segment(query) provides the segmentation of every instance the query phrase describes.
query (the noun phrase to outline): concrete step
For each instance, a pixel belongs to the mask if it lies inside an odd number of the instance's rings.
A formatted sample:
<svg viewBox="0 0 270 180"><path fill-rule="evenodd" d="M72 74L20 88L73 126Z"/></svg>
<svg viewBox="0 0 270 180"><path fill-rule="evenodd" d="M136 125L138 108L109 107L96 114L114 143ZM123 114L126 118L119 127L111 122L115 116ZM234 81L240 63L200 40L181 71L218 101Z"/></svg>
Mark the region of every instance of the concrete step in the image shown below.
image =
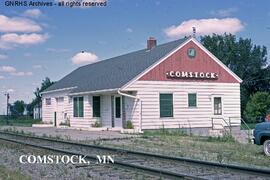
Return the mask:
<svg viewBox="0 0 270 180"><path fill-rule="evenodd" d="M219 136L223 136L224 134L224 130L222 129L211 129L208 131L209 135L209 136L218 137Z"/></svg>

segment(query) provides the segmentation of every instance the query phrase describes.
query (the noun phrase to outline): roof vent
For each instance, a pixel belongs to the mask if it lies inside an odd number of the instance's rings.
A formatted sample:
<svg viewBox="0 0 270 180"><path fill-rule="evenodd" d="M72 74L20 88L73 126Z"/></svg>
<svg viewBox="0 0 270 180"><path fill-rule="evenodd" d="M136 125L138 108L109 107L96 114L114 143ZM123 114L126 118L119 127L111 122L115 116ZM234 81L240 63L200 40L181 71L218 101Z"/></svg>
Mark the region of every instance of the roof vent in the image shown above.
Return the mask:
<svg viewBox="0 0 270 180"><path fill-rule="evenodd" d="M147 41L147 49L150 50L154 48L157 44L157 40L153 37L149 37L149 39Z"/></svg>

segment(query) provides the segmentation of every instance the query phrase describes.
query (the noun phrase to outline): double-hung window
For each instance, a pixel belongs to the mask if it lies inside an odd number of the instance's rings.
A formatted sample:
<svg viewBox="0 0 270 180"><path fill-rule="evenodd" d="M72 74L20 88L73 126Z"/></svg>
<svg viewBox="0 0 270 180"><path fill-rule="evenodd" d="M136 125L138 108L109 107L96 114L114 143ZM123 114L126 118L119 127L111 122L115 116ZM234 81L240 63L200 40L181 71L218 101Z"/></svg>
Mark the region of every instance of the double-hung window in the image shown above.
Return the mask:
<svg viewBox="0 0 270 180"><path fill-rule="evenodd" d="M222 115L222 98L220 97L214 97L214 115Z"/></svg>
<svg viewBox="0 0 270 180"><path fill-rule="evenodd" d="M45 101L46 106L47 105L51 105L51 98L46 98Z"/></svg>
<svg viewBox="0 0 270 180"><path fill-rule="evenodd" d="M160 94L159 101L160 99L160 117L173 117L173 94Z"/></svg>
<svg viewBox="0 0 270 180"><path fill-rule="evenodd" d="M188 96L188 107L197 107L197 94L195 93L189 93Z"/></svg>
<svg viewBox="0 0 270 180"><path fill-rule="evenodd" d="M73 116L76 117L83 117L84 115L84 101L83 97L74 97L73 100Z"/></svg>

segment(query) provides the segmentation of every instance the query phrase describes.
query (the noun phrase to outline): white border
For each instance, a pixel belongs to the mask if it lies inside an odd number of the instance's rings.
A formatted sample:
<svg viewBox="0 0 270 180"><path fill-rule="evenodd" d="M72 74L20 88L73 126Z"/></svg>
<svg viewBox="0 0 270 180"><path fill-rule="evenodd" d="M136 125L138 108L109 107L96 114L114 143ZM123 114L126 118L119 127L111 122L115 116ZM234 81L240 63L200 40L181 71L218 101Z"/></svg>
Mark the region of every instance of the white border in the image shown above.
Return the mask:
<svg viewBox="0 0 270 180"><path fill-rule="evenodd" d="M209 51L199 42L196 39L192 38L192 41L198 46L205 52L216 62L222 67L230 74L240 83L242 82L242 79L240 78L232 71L225 65L216 57Z"/></svg>
<svg viewBox="0 0 270 180"><path fill-rule="evenodd" d="M46 94L56 92L62 91L69 90L77 88L77 86L73 86L75 87L71 87L59 89L48 91L42 92L39 94L43 95L41 94Z"/></svg>
<svg viewBox="0 0 270 180"><path fill-rule="evenodd" d="M89 91L74 93L69 93L68 95L70 96L74 96L88 94L92 94L106 92L115 92L116 90L116 93L118 89L117 88L115 89L108 89L93 91Z"/></svg>

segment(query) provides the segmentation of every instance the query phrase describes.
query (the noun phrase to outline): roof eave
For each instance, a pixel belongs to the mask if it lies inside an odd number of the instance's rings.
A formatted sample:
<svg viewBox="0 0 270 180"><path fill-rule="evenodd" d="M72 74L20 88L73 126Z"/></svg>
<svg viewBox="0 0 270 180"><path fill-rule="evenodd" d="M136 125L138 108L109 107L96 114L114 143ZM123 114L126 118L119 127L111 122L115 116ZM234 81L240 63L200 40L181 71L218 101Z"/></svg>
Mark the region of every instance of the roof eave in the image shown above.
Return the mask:
<svg viewBox="0 0 270 180"><path fill-rule="evenodd" d="M114 88L112 89L107 89L92 91L84 91L80 92L70 93L67 95L72 96L83 95L87 94L91 94L104 93L110 93L117 92L119 88Z"/></svg>
<svg viewBox="0 0 270 180"><path fill-rule="evenodd" d="M76 86L72 87L58 89L47 91L45 91L40 93L41 95L46 94L57 92L70 90L75 89L78 87Z"/></svg>

